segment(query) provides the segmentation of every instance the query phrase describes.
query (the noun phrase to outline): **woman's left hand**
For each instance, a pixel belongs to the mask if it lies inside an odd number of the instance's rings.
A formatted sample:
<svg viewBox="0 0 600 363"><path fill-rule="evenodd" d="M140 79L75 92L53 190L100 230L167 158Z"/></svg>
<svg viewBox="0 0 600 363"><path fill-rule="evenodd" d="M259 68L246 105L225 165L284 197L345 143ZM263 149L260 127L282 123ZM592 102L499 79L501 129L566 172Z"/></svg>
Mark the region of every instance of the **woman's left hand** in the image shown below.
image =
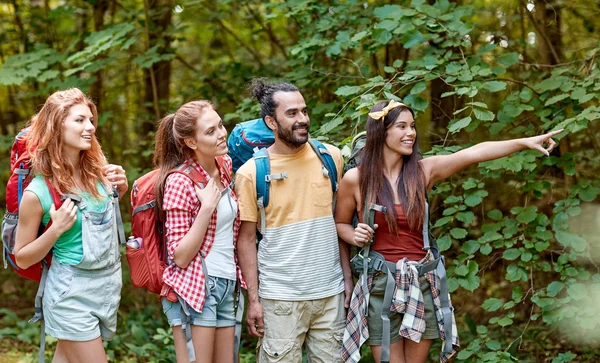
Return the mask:
<svg viewBox="0 0 600 363"><path fill-rule="evenodd" d="M110 183L115 187L116 187L120 198L127 192L128 188L128 183L125 171L122 166L113 164L109 164L103 167L103 171Z"/></svg>
<svg viewBox="0 0 600 363"><path fill-rule="evenodd" d="M556 145L556 142L551 138L554 136L564 131L564 129L559 129L561 130L556 130L542 135L526 138L524 139L527 147L530 149L537 150L543 153L544 155L549 156L549 154ZM545 148L544 145L548 145Z"/></svg>

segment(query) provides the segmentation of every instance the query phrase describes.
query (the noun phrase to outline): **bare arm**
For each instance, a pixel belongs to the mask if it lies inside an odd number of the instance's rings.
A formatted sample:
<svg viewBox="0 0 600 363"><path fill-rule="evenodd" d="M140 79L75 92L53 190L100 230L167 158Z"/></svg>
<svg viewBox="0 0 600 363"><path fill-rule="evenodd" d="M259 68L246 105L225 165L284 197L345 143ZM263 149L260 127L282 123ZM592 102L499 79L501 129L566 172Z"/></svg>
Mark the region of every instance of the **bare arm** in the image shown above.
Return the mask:
<svg viewBox="0 0 600 363"><path fill-rule="evenodd" d="M72 227L77 218L77 208L73 202L69 199L65 200L61 207L57 211L53 205L50 212L52 224L41 236L37 236L39 227L44 213L40 202L35 193L26 190L22 198L19 209L19 222L17 226L16 237L16 241L14 250L16 263L21 268L25 269L40 261L45 257L61 235Z"/></svg>
<svg viewBox="0 0 600 363"><path fill-rule="evenodd" d="M353 168L346 173L340 183L337 198L335 219L338 236L347 243L361 247L363 247L367 241L371 240L374 230L365 223L358 223L356 229L352 224L354 213L356 212L358 203L357 198L360 198L359 183L359 173L357 168ZM378 227L375 224L375 229Z"/></svg>
<svg viewBox="0 0 600 363"><path fill-rule="evenodd" d="M249 331L253 336L262 337L264 330L262 305L260 303L258 295L258 274L257 255L256 240L257 222L243 221L241 223L237 244L238 259L244 280L247 284L248 306L246 314L246 320Z"/></svg>
<svg viewBox="0 0 600 363"><path fill-rule="evenodd" d="M552 138L564 130L557 130L541 135L532 137L492 142L483 142L462 150L450 155L438 155L427 158L420 161L424 171L427 182L428 188L431 188L435 183L445 179L473 164L500 158L524 149L530 149L537 150L548 156L550 151L554 148L556 144ZM549 145L544 148L544 144Z"/></svg>
<svg viewBox="0 0 600 363"><path fill-rule="evenodd" d="M190 229L179 242L174 252L174 261L177 266L181 268L186 268L193 259L194 259L201 247L211 218L215 210L221 195L219 190L212 178L207 184L205 188L201 190L196 186L196 191L201 203L200 209Z"/></svg>

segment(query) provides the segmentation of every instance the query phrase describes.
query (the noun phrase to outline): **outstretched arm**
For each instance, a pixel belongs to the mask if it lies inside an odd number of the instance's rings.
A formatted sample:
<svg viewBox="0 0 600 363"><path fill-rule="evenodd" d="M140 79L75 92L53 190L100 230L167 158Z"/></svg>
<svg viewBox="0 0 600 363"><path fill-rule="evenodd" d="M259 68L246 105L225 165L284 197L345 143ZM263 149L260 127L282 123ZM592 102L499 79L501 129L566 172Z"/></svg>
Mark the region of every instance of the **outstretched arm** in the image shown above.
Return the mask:
<svg viewBox="0 0 600 363"><path fill-rule="evenodd" d="M426 177L428 188L431 188L435 183L445 179L473 164L500 158L524 149L530 149L537 150L547 156L556 145L552 137L564 131L561 129L537 136L503 141L489 142L480 143L473 146L450 155L438 155L427 158L420 161Z"/></svg>

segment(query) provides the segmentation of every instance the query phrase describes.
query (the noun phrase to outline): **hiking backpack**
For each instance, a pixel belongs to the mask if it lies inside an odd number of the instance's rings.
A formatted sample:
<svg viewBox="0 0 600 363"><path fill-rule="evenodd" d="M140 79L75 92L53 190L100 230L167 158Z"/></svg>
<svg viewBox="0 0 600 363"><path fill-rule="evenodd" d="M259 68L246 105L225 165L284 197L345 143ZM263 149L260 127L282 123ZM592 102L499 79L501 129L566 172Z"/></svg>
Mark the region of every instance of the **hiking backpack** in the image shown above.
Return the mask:
<svg viewBox="0 0 600 363"><path fill-rule="evenodd" d="M235 126L230 135L228 141L229 155L232 160L232 168L235 173L246 161L252 157L254 153L263 148L270 146L275 142L273 132L266 124L262 118L256 119L240 123Z"/></svg>
<svg viewBox="0 0 600 363"><path fill-rule="evenodd" d="M265 208L269 205L270 183L275 180L281 180L287 178L287 173L270 174L269 156L266 148L270 146L275 142L273 132L266 124L262 118L258 119L242 122L235 126L228 140L229 155L232 159L233 165L233 170L236 171L250 158L254 158L256 166L256 179L257 201L261 218L260 232L263 236L266 228ZM323 166L322 169L323 175L329 178L331 182L333 195L334 195L333 206L335 206L335 197L338 187L337 169L333 158L327 149L325 145L315 139L309 138L308 142L319 158Z"/></svg>
<svg viewBox="0 0 600 363"><path fill-rule="evenodd" d="M11 174L6 186L6 211L2 223L2 235L4 268L6 269L9 263L18 274L28 279L40 282L44 268L49 268L52 258L52 251L41 261L25 269L20 268L17 266L14 254L14 249L16 241L16 233L18 221L19 206L24 190L28 186L32 179L31 172L31 156L27 149L29 128L25 128L18 133L11 148L10 165ZM60 196L51 183L45 180L53 200L56 209L60 208L62 201ZM38 237L52 224L51 219L45 227L41 222L38 232Z"/></svg>
<svg viewBox="0 0 600 363"><path fill-rule="evenodd" d="M126 246L126 255L130 268L130 275L134 287L143 288L155 294L161 294L163 286L163 273L168 264L167 257L166 242L164 219L159 213L155 195L155 187L158 182L160 170L156 169L135 180L131 192L131 206L132 210L131 223L131 236ZM187 177L202 188L208 182L194 167L183 164L168 174L179 173ZM132 241L137 242L137 246Z"/></svg>

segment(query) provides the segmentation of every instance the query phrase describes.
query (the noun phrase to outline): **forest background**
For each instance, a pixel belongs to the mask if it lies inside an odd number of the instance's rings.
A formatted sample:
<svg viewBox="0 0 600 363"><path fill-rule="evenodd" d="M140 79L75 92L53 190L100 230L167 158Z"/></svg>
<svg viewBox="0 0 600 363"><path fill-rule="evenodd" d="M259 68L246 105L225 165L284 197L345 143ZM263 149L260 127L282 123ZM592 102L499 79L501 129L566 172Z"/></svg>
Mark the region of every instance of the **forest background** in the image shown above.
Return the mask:
<svg viewBox="0 0 600 363"><path fill-rule="evenodd" d="M533 135L564 127L558 146L548 158L530 150L472 167L437 186L430 196L435 235L445 255L462 348L457 361L585 362L599 360L600 325L600 252L598 194L600 190L600 139L596 120L600 117L600 5L594 0L355 1L275 0L271 1L137 0L1 0L0 5L0 177L3 184L9 176L9 150L14 137L53 91L79 86L95 100L100 113L97 133L110 162L125 166L130 183L152 168L154 136L158 119L194 98L212 100L230 131L237 122L259 117L259 108L244 90L249 80L258 76L290 80L300 88L310 109L311 135L339 146L347 156L350 137L364 129L367 110L378 99L399 99L416 109L420 149L427 155L453 152L478 142ZM125 263L124 284L117 339L105 345L111 360L120 362L173 362L172 336L155 295L132 288ZM0 270L0 361L7 362L35 361L40 326L26 323L32 313L36 284L19 278L10 270ZM241 362L254 362L254 339L244 334ZM128 223L130 213L128 196L121 207ZM434 362L440 347L435 344L430 357ZM49 337L48 358L56 342Z"/></svg>

